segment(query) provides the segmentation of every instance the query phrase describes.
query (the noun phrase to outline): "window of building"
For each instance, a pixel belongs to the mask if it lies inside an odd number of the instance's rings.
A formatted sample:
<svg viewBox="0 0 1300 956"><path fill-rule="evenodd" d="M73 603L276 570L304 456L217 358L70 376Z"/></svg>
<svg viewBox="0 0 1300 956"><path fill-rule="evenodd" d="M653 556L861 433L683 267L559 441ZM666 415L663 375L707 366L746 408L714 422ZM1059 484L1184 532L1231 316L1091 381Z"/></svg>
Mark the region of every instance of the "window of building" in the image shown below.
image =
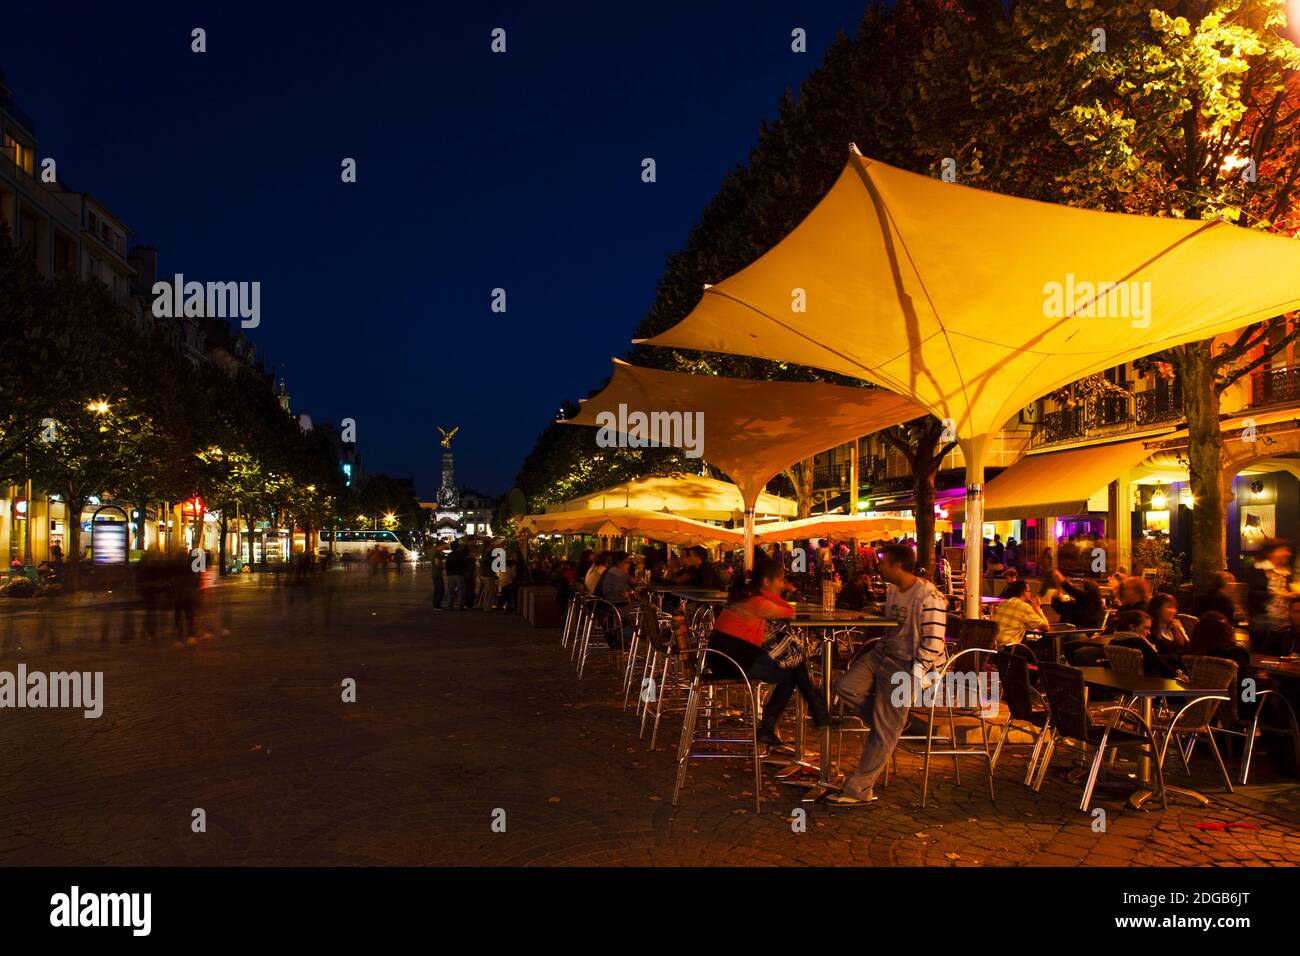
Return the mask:
<svg viewBox="0 0 1300 956"><path fill-rule="evenodd" d="M4 138L5 146L14 150L15 154L15 164L29 175L33 174L34 164L34 148L16 138L7 131Z"/></svg>

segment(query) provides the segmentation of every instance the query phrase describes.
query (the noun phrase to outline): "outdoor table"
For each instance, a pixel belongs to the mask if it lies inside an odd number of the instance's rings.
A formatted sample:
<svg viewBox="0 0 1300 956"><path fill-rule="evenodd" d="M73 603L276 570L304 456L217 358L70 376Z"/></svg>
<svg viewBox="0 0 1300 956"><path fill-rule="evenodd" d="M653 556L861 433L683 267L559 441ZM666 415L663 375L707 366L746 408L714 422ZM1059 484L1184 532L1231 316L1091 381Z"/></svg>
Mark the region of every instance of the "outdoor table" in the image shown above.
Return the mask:
<svg viewBox="0 0 1300 956"><path fill-rule="evenodd" d="M1252 654L1250 658L1252 666L1278 675L1295 678L1300 678L1300 657L1292 658L1280 658L1276 656Z"/></svg>
<svg viewBox="0 0 1300 956"><path fill-rule="evenodd" d="M1191 698L1225 694L1225 690L1213 688L1199 688L1167 678L1120 674L1106 668L1094 667L1079 667L1086 684L1114 691L1138 699L1142 718L1152 730L1152 701L1159 697ZM1129 796L1129 803L1136 810L1157 793L1152 789L1151 758L1143 758L1139 761L1138 788ZM1166 783L1164 788L1167 795L1186 797L1205 807L1210 802L1208 798L1194 790L1172 786ZM1120 716L1117 711L1115 721Z"/></svg>
<svg viewBox="0 0 1300 956"><path fill-rule="evenodd" d="M1066 638L1077 639L1084 638L1086 643L1096 646L1105 647L1109 642L1112 635L1098 636L1103 631L1103 627L1090 627L1086 628L1075 628L1067 630L1055 630L1027 629L1027 633L1035 633L1051 638L1053 647L1053 659L1058 662L1063 662L1063 643Z"/></svg>
<svg viewBox="0 0 1300 956"><path fill-rule="evenodd" d="M795 618L783 622L788 627L805 629L805 634L809 631L866 628L895 628L898 621L879 615L840 609L829 611L809 608L805 610L797 609ZM838 787L831 781L831 731L829 725L821 729L818 779L804 796L802 802L816 802ZM828 635L822 634L823 674L823 689L827 711L830 712L833 693L832 682L833 642ZM788 779L803 771L815 768L803 760L802 737L803 724L802 701L800 697L796 744L796 760L779 777L790 782L801 782Z"/></svg>

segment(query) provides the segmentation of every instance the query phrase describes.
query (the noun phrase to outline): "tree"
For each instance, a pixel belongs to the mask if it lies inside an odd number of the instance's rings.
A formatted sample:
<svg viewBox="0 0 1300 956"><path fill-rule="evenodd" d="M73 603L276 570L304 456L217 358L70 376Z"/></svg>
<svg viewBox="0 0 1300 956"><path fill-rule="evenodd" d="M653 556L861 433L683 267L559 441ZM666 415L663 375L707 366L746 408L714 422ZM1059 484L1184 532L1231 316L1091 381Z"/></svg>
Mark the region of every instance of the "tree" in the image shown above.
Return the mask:
<svg viewBox="0 0 1300 956"><path fill-rule="evenodd" d="M926 416L901 425L887 428L880 435L908 461L913 479L914 511L916 526L917 566L934 570L934 551L936 482L944 457L956 447L955 438L946 434L943 422L933 416Z"/></svg>
<svg viewBox="0 0 1300 956"><path fill-rule="evenodd" d="M961 4L949 12L921 69L922 108L916 116L918 150L930 164L945 155L962 157L964 182L1015 194L1100 209L1197 219L1221 216L1245 226L1295 235L1300 224L1295 192L1300 181L1300 51L1284 34L1284 0L1179 0L1154 9L1147 0L1117 0L1106 5L1023 0L1003 12L988 4ZM1194 498L1192 575L1199 587L1224 565L1227 499L1219 401L1225 389L1295 339L1296 331L1278 316L1227 341L1183 344L1151 358L1169 363L1180 380L1189 433L1189 477Z"/></svg>

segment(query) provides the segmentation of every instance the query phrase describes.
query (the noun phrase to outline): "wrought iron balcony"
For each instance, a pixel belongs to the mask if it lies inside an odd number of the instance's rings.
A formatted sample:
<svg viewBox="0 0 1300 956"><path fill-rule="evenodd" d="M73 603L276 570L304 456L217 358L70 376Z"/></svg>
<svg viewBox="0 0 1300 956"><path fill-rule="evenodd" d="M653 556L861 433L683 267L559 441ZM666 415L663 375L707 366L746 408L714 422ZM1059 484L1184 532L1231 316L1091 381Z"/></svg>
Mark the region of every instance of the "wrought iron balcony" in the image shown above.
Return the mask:
<svg viewBox="0 0 1300 956"><path fill-rule="evenodd" d="M1276 367L1258 370L1251 375L1251 405L1256 407L1300 401L1300 367L1290 367Z"/></svg>
<svg viewBox="0 0 1300 956"><path fill-rule="evenodd" d="M1171 382L1162 382L1155 388L1135 394L1136 419L1139 426L1174 420L1183 417L1183 400L1180 382L1175 380Z"/></svg>

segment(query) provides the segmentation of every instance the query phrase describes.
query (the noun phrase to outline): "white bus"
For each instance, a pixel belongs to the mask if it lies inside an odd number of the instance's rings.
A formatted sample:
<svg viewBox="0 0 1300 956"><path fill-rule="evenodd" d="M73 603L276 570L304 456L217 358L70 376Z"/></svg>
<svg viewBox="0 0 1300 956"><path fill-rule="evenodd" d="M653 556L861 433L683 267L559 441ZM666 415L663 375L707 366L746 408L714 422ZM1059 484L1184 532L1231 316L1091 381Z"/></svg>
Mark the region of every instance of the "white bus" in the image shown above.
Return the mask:
<svg viewBox="0 0 1300 956"><path fill-rule="evenodd" d="M336 532L322 530L319 534L318 553L323 556L329 553L332 544L335 556L340 559L363 559L371 549L377 547L384 551L395 553L400 552L405 560L415 562L419 557L417 553L406 545L395 532L387 530L363 531L340 530Z"/></svg>

